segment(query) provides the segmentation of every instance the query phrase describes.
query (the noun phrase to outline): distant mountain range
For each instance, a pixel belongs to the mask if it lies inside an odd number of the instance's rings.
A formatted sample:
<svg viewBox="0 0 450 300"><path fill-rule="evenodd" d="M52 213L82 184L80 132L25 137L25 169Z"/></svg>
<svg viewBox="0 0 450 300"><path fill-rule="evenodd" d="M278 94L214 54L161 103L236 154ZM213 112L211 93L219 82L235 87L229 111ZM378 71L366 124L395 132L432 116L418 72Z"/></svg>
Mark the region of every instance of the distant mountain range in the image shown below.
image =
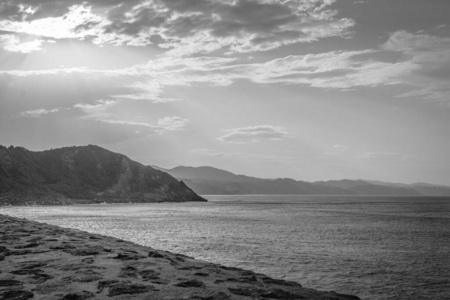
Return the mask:
<svg viewBox="0 0 450 300"><path fill-rule="evenodd" d="M183 183L164 172L136 162L121 154L115 153L94 145L78 147L68 147L37 152L33 152L21 147L6 147L0 146L0 205L53 205L64 204L114 202L156 202L169 201L173 202L194 201L206 201Z"/></svg>
<svg viewBox="0 0 450 300"><path fill-rule="evenodd" d="M450 187L423 183L405 184L363 180L342 180L310 182L298 181L289 178L265 179L236 174L211 167L186 167L182 166L171 169L165 169L142 165L121 154L115 153L94 145L77 147L68 147L36 152L30 151L22 147L8 147L0 146L0 205L50 205L112 202L162 202L207 201L196 194L213 195L277 194L282 195L366 195L379 196L383 195L402 196L450 196Z"/></svg>
<svg viewBox="0 0 450 300"><path fill-rule="evenodd" d="M239 195L252 194L295 195L349 195L372 196L450 196L450 187L434 185L424 183L408 184L391 183L378 181L360 180L337 180L312 182L298 181L289 178L267 179L258 178L241 175L237 175L227 171L211 167L190 167L180 166L172 169L159 169L168 173L174 177L182 181L198 194L208 195Z"/></svg>

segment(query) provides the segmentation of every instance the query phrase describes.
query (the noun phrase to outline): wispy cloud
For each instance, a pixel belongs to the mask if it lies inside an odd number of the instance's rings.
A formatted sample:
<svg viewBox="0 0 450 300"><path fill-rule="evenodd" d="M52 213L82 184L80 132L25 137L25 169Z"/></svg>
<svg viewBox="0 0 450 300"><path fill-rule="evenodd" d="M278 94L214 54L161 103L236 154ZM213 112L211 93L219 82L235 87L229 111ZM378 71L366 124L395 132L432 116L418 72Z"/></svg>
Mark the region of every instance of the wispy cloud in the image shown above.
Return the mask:
<svg viewBox="0 0 450 300"><path fill-rule="evenodd" d="M184 130L189 120L187 119L176 116L171 116L173 117L165 117L161 119L158 120L158 126L164 131L175 131Z"/></svg>
<svg viewBox="0 0 450 300"><path fill-rule="evenodd" d="M100 100L96 102L98 103L92 104L86 104L78 103L80 104L75 104L74 107L82 109L85 111L94 111L99 109L103 109L104 107L109 106L113 104L117 103L117 101L111 100Z"/></svg>
<svg viewBox="0 0 450 300"><path fill-rule="evenodd" d="M43 115L45 115L58 112L60 110L56 108L54 109L47 110L45 109L41 109L25 111L21 113L22 116L39 117Z"/></svg>
<svg viewBox="0 0 450 300"><path fill-rule="evenodd" d="M228 143L249 143L267 141L275 140L279 140L289 137L288 132L284 128L276 126L266 125L259 125L255 126L250 126L224 130L228 133L216 139L220 141Z"/></svg>
<svg viewBox="0 0 450 300"><path fill-rule="evenodd" d="M117 104L119 102L112 100L100 100L93 104L83 103L79 103L75 104L72 108L76 109L80 109L83 113L85 118L95 119L106 118L110 117L110 113L108 113L108 109Z"/></svg>
<svg viewBox="0 0 450 300"><path fill-rule="evenodd" d="M440 37L422 33L416 34L404 31L398 31L393 33L382 47L387 50L401 53L406 57L405 61L415 67L412 71L400 75L398 79L405 84L410 85L414 90L399 95L399 97L418 97L434 101L450 104L449 96L450 90L448 83L450 79L450 37Z"/></svg>
<svg viewBox="0 0 450 300"><path fill-rule="evenodd" d="M299 55L293 55L272 60L264 63L235 65L214 70L210 74L210 80L216 82L232 82L238 79L247 79L257 83L302 84L322 88L345 89L360 86L373 86L387 84L397 83L395 78L417 67L408 62L392 63L383 62L374 60L369 57L364 61L357 61L353 59L360 55L377 53L377 50L364 50L362 51L335 51L317 54Z"/></svg>
<svg viewBox="0 0 450 300"><path fill-rule="evenodd" d="M117 127L118 126L122 127L129 128L134 135L140 136L161 135L166 132L173 131L177 131L184 130L189 120L176 116L171 117L165 117L158 120L156 124L141 122L128 121L108 119L95 119L95 121L100 122L105 124L109 124Z"/></svg>
<svg viewBox="0 0 450 300"><path fill-rule="evenodd" d="M26 70L1 70L0 75L7 75L21 77L27 77L45 75L74 74L80 73L89 74L103 74L107 75L110 74L114 74L115 70L94 70L82 67L67 68L61 67L62 68L52 69Z"/></svg>
<svg viewBox="0 0 450 300"><path fill-rule="evenodd" d="M294 84L326 89L346 90L361 87L371 87L387 85L400 85L409 90L399 93L398 97L416 97L449 104L448 94L450 89L447 83L450 78L450 39L426 34L415 34L404 31L398 31L391 34L385 43L381 44L378 48L352 51L334 51L302 55L291 55L256 63L244 63L242 59L237 57L204 56L186 57L164 55L145 63L122 69L108 70L94 70L86 68L68 68L44 70L18 70L0 71L0 74L7 74L17 76L31 76L55 74L83 74L95 77L115 77L126 78L122 84L129 93L108 95L117 99L145 100L157 103L163 103L183 100L165 96L166 91L172 86L188 86L198 83L206 83L212 85L226 86L243 79L259 84ZM175 11L180 10L181 15L190 11L189 15L199 9L183 3L169 4L164 2L163 5L174 5ZM328 5L319 5L320 1L314 1L302 8L307 10L318 4L321 10ZM5 41L16 40L13 35L0 35ZM382 58L394 54L398 55L397 59L387 60ZM202 5L210 2L205 0ZM141 5L135 9L142 9ZM254 5L263 5L255 2Z"/></svg>
<svg viewBox="0 0 450 300"><path fill-rule="evenodd" d="M77 103L71 107L50 109L40 109L25 111L20 113L20 117L53 119L76 120L88 124L98 124L100 128L106 132L115 131L120 132L123 139L142 136L161 135L167 132L185 130L189 120L178 116L166 116L150 122L135 121L119 119L117 115L110 110L120 102L113 100L101 100L92 104L82 103Z"/></svg>
<svg viewBox="0 0 450 300"><path fill-rule="evenodd" d="M164 83L159 81L155 80L148 79L147 83L139 82L133 83L127 86L133 93L120 95L114 95L114 98L120 99L137 100L143 100L155 103L165 103L169 102L180 101L181 99L170 98L162 96L164 93Z"/></svg>
<svg viewBox="0 0 450 300"><path fill-rule="evenodd" d="M131 93L110 95L121 99L140 100L162 103L181 100L163 96L169 86L189 86L196 83L206 83L212 85L226 86L243 79L260 84L290 84L305 85L318 88L343 90L366 86L401 85L413 89L398 96L403 97L420 97L448 102L447 95L449 91L447 80L450 75L450 39L400 32L392 35L379 49L370 49L354 51L334 51L316 54L298 55L291 55L259 63L240 63L234 58L210 57L169 58L163 57L133 67L117 70L94 70L83 68L19 71L20 70L2 71L0 73L18 76L33 76L63 73L68 74L80 73L96 77L120 77L127 78L122 85ZM378 59L397 52L404 56L393 61Z"/></svg>

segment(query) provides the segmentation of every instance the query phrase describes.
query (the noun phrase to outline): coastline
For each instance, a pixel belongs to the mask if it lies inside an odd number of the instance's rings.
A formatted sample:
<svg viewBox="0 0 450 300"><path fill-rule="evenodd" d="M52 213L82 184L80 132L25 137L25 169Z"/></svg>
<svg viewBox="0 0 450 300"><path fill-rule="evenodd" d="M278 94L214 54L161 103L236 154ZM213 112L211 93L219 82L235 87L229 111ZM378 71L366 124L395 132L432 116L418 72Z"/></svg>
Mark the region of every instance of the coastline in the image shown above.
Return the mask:
<svg viewBox="0 0 450 300"><path fill-rule="evenodd" d="M0 299L111 299L188 299L337 299L360 299L355 296L319 291L302 287L299 283L270 278L265 275L237 268L227 267L199 260L183 255L159 250L114 238L13 217L0 214L0 289Z"/></svg>

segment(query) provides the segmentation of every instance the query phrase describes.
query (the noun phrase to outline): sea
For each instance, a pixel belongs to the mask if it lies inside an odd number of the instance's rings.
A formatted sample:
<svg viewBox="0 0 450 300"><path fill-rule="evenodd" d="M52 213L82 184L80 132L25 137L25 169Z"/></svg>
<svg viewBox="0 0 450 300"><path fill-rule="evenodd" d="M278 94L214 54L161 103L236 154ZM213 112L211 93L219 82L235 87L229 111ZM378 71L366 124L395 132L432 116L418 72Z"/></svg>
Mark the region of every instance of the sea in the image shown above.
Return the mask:
<svg viewBox="0 0 450 300"><path fill-rule="evenodd" d="M450 198L428 197L273 196L206 196L209 202L133 204L114 204L55 206L1 207L0 213L119 238L155 248L184 254L203 260L251 270L277 278L296 281L305 287L356 295L363 299L450 299Z"/></svg>

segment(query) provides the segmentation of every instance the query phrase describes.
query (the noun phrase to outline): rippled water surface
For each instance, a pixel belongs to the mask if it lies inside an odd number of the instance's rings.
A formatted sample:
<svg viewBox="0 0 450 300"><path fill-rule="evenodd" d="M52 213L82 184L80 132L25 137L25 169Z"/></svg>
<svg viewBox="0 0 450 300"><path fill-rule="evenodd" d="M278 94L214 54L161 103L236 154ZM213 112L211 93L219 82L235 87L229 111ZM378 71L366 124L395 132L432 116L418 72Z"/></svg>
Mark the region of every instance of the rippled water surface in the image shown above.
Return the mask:
<svg viewBox="0 0 450 300"><path fill-rule="evenodd" d="M186 254L200 259L253 270L279 278L298 281L306 287L359 295L363 299L450 299L450 198L355 197L265 196L206 196L208 203L175 203L95 205L47 207L1 207L0 213L21 217L121 238L160 249Z"/></svg>

